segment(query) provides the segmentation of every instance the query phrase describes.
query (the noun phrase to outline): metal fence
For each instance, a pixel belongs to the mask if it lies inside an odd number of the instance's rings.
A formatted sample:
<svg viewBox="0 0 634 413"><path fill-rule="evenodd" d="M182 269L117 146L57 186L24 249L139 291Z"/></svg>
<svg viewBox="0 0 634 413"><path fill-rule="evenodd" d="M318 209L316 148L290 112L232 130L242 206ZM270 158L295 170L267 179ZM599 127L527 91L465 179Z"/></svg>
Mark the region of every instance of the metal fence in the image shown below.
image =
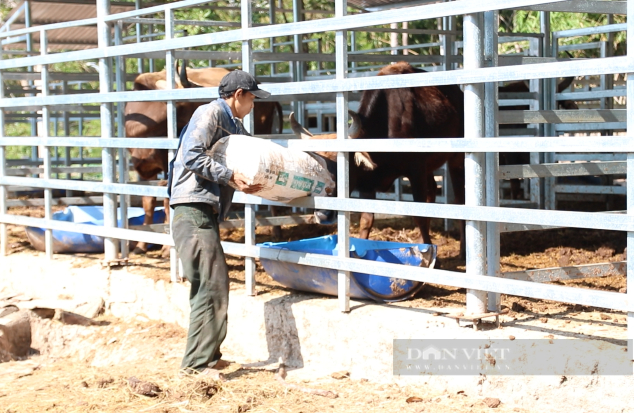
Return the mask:
<svg viewBox="0 0 634 413"><path fill-rule="evenodd" d="M531 64L498 66L497 45L497 10L513 8L540 9L545 17L549 11L583 11L628 14L627 33L634 33L634 8L627 2L509 0L461 1L419 5L346 16L346 0L335 1L335 16L310 21L252 27L251 2L241 2L241 27L221 32L182 37L174 37L174 9L202 5L210 0L190 0L110 15L108 0L97 0L98 18L0 33L0 39L39 33L41 55L0 60L0 84L12 69L41 65L41 82L46 86L50 81L48 64L99 59L99 94L52 95L43 87L41 96L8 98L0 88L0 126L5 124L5 110L18 107L40 107L44 127L41 136L14 138L0 134L0 242L3 254L7 247L7 224L46 227L47 255L52 257L52 229L82 232L106 237L106 260L116 259L119 239L174 245L169 235L117 228L116 205L126 206L126 195L166 197L166 188L127 183L126 147L175 149L177 145L174 101L217 98L217 89L176 89L172 81L167 91L124 91L121 59L143 53L164 53L168 80L174 78L175 50L213 44L242 43L242 69L253 72L255 65L250 40L333 31L336 39L336 79L264 84L277 100L290 101L318 100L322 97L335 97L338 140L277 140L288 147L308 151L338 151L338 198L308 198L295 201L291 206L338 210L339 255L333 256L264 249L255 246L255 205L276 204L238 192L233 201L245 204L245 244L223 242L224 252L246 257L246 293L255 294L255 258L268 258L338 270L340 310L349 311L350 271L360 272L467 288L467 314L483 314L499 311L499 293L594 306L628 312L628 339L634 337L634 267L627 263L628 285L626 294L553 285L502 277L499 268L500 228L536 226L542 228L552 226L627 231L628 249L634 251L633 180L627 181L628 211L621 214L499 208L498 182L500 178L497 152L557 153L561 152L622 154L627 160L618 172L634 173L634 148L630 130L627 136L562 137L557 135L529 138L497 137L497 82L634 72L633 50L629 44L627 56L561 62L551 55ZM351 91L437 85L464 84L465 104L465 138L444 139L392 139L388 147L384 141L347 139L348 96ZM456 16L463 15L463 69L378 78L350 76L346 31L406 21ZM467 273L366 262L349 258L349 230L350 212L409 215L467 220ZM466 205L425 204L382 200L371 201L349 198L347 153L357 151L380 152L466 152ZM53 165L49 151L44 151L42 177L14 176L7 174L5 146L18 145L53 147L102 147L102 182L88 182L52 179ZM120 127L115 138L113 120L122 126L122 101L168 101L168 138L124 139ZM51 220L52 189L103 192L104 227L65 223ZM77 104L100 104L101 137L53 137L48 128L51 106ZM95 49L47 54L46 41L49 32L57 28L97 24L100 44ZM123 45L120 22L164 10L165 39ZM11 185L43 188L46 216L40 219L7 214L7 186ZM540 123L574 114L552 109L519 115L523 123ZM567 174L569 166L543 165L543 175ZM627 125L634 125L634 107L628 106L624 119ZM579 116L597 116L597 123L605 122L604 112L582 112ZM515 173L524 177L543 176L529 168ZM627 98L634 98L634 80L627 79ZM112 29L115 33L114 46L109 38ZM176 256L172 253L172 268L176 268Z"/></svg>

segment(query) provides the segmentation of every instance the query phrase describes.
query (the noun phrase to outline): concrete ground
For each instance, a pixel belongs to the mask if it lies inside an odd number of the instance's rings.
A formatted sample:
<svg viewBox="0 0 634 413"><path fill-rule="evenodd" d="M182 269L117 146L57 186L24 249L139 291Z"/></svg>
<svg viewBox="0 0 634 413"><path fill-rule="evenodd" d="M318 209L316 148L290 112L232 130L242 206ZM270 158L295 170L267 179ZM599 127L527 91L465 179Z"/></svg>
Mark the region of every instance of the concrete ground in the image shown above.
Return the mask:
<svg viewBox="0 0 634 413"><path fill-rule="evenodd" d="M501 329L486 326L480 331L460 326L452 319L445 316L446 309L438 308L423 309L355 301L349 314L340 313L335 298L273 290L256 297L245 296L243 289L233 289L230 294L229 333L222 350L227 358L252 366L273 365L281 358L289 367L289 377L303 378L318 377L345 370L354 379L364 378L374 382L422 383L439 391L467 393L499 398L506 405L534 411L565 412L634 412L634 382L630 357L624 352L626 333L623 314L610 314L609 320L581 312L575 315L555 315L518 319L503 315ZM140 315L150 319L176 323L186 328L188 319L188 285L154 280L127 272L125 267L108 271L97 266L82 267L74 257L60 256L49 262L39 253L30 257L15 255L0 258L0 295L10 292L19 292L37 299L82 298L101 297L105 300L107 314L124 319L132 319ZM490 366L504 366L503 357L492 360L486 356L480 370L468 375L427 375L401 376L393 374L394 339L432 339L480 339L492 346L516 345L530 339L541 339L538 343L568 341L587 346L576 352L563 353L545 360L535 370L534 359L522 358L511 360L514 369L543 373L553 363L560 362L567 367L563 374L499 375L491 374ZM629 375L606 375L611 363L629 366ZM535 356L536 351L528 346L525 354Z"/></svg>

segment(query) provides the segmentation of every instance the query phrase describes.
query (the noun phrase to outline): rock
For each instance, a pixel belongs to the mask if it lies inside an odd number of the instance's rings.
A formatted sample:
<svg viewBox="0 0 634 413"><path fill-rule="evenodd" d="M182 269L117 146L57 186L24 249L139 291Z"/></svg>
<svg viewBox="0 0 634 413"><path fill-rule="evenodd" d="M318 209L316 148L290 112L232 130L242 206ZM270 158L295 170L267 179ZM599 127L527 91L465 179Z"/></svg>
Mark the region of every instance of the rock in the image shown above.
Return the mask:
<svg viewBox="0 0 634 413"><path fill-rule="evenodd" d="M28 312L24 311L17 311L0 318L0 362L8 361L27 356L31 345L31 329Z"/></svg>
<svg viewBox="0 0 634 413"><path fill-rule="evenodd" d="M2 308L0 308L0 317L3 317L15 312L19 311L19 308L17 306L13 305L7 305Z"/></svg>
<svg viewBox="0 0 634 413"><path fill-rule="evenodd" d="M558 258L558 264L562 267L568 266L570 263L570 256L566 255L562 255L562 256Z"/></svg>
<svg viewBox="0 0 634 413"><path fill-rule="evenodd" d="M513 302L512 305L511 310L515 312L524 312L526 309L523 305L517 302Z"/></svg>
<svg viewBox="0 0 634 413"><path fill-rule="evenodd" d="M39 317L45 319L52 319L55 315L55 309L45 308L33 308L31 311Z"/></svg>
<svg viewBox="0 0 634 413"><path fill-rule="evenodd" d="M346 371L339 371L341 372L336 372L331 374L331 377L338 380L345 379L350 377L350 373Z"/></svg>
<svg viewBox="0 0 634 413"><path fill-rule="evenodd" d="M15 304L21 309L29 309L34 311L42 318L52 318L55 310L61 310L70 312L89 318L93 318L97 316L103 311L104 305L104 300L100 297L97 297L87 300L57 299L58 300L40 300L22 301Z"/></svg>
<svg viewBox="0 0 634 413"><path fill-rule="evenodd" d="M91 319L96 317L103 311L105 303L101 297L97 297L92 299L87 302L76 307L73 311L75 313Z"/></svg>
<svg viewBox="0 0 634 413"><path fill-rule="evenodd" d="M127 379L130 389L136 394L137 394L149 397L157 397L161 391L161 390L156 384L149 382L142 381L135 377L131 377Z"/></svg>
<svg viewBox="0 0 634 413"><path fill-rule="evenodd" d="M483 402L490 408L497 408L501 403L501 401L497 398L488 398L488 397L483 400Z"/></svg>
<svg viewBox="0 0 634 413"><path fill-rule="evenodd" d="M607 315L602 313L603 314L600 314L601 321L602 320L611 320L611 317Z"/></svg>
<svg viewBox="0 0 634 413"><path fill-rule="evenodd" d="M23 301L17 302L16 304L19 308L23 310L44 309L60 309L68 311L72 311L81 303L77 301L73 300L57 299L58 300L48 299L35 299L37 300Z"/></svg>
<svg viewBox="0 0 634 413"><path fill-rule="evenodd" d="M102 378L98 379L96 383L98 388L107 388L110 384L114 383L114 379L109 377L107 378Z"/></svg>
<svg viewBox="0 0 634 413"><path fill-rule="evenodd" d="M543 323L547 323L548 321L548 319L544 317L539 319L541 320L540 321Z"/></svg>
<svg viewBox="0 0 634 413"><path fill-rule="evenodd" d="M418 403L423 402L423 398L413 396L406 399L406 403Z"/></svg>
<svg viewBox="0 0 634 413"><path fill-rule="evenodd" d="M55 313L54 319L59 321L65 324L79 325L88 326L95 325L99 325L100 323L96 321L86 317L70 312L58 309L54 311Z"/></svg>

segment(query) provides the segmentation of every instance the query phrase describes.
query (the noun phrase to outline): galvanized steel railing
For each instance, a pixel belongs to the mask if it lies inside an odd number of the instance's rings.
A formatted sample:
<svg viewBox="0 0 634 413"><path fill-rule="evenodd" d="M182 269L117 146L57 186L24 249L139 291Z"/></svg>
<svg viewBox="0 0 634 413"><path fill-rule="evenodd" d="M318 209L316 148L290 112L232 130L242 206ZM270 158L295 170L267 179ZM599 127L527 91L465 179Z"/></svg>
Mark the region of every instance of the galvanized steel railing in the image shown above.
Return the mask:
<svg viewBox="0 0 634 413"><path fill-rule="evenodd" d="M499 228L501 224L557 226L628 231L628 249L634 252L634 179L627 182L628 214L592 213L499 208L497 191L498 171L496 152L540 152L621 153L627 155L627 175L634 173L634 146L630 129L624 137L565 138L554 136L528 139L516 138L484 139L496 136L496 82L584 75L605 75L634 72L634 49L629 44L627 56L580 61L539 63L530 65L497 67L497 48L494 40L497 34L496 13L489 10L529 7L544 10L591 10L597 2L561 2L526 0L492 0L477 2L451 2L411 7L404 10L387 10L346 17L346 0L336 1L335 18L251 28L250 2L242 3L242 24L240 29L178 38L173 37L173 9L209 2L200 0L180 2L109 16L106 0L98 0L99 18L62 25L98 24L100 29L99 49L0 60L0 82L5 69L89 59L100 59L100 94L49 95L8 99L0 94L0 108L38 106L43 108L43 116L51 105L97 103L101 104L102 138L20 138L20 145L103 147L103 183L90 183L50 179L51 159L44 159L44 178L6 176L5 146L16 144L14 139L0 134L0 241L6 250L6 223L76 231L108 237L106 259L114 258L116 251L115 239L128 239L173 245L170 235L132 231L115 227L115 196L129 194L165 197L165 188L114 182L114 148L149 147L175 149L176 140L114 138L109 120L113 118L111 103L130 101L169 101L169 138L175 138L173 101L217 98L217 89L177 89L161 91L123 92L119 73L116 92L110 91L110 57L135 56L139 52L165 52L168 78L173 79L174 49L242 41L243 70L254 70L249 40L327 31L336 31L336 79L262 85L278 99L292 99L296 97L335 96L339 139L332 141L280 141L289 147L302 150L338 150L338 198L308 198L295 201L292 206L338 210L339 255L335 257L260 248L254 245L254 205L275 204L252 196L237 194L234 201L245 204L245 244L223 243L226 253L247 256L246 274L248 294L254 294L254 258L276 259L339 270L340 283L339 298L341 311L349 311L349 270L467 288L467 312L473 314L499 310L499 293L568 302L628 312L628 338L634 337L634 264L628 264L628 294L623 294L499 278ZM388 148L384 141L346 139L348 92L387 88L440 85L465 84L467 137L451 139L393 139ZM376 25L464 14L464 69L389 77L348 77L346 31ZM349 235L349 213L358 211L467 220L467 274L434 269L405 267L350 259L348 255ZM371 152L467 152L466 206L349 199L347 153L360 150ZM48 200L46 220L7 215L6 185L25 185L44 188L50 200L50 189L58 188L104 192L105 227L84 226L52 221ZM144 43L108 46L108 24L158 11L166 11L166 39ZM37 29L45 40L47 30L62 26L58 24L0 34L0 38L32 33ZM634 34L634 11L630 5L627 31ZM625 117L628 125L634 125L634 107L628 107ZM627 79L627 97L634 98L634 79ZM544 111L541 115L574 116L560 111ZM623 2L611 2L610 10L623 11ZM0 124L4 124L4 111L0 110Z"/></svg>

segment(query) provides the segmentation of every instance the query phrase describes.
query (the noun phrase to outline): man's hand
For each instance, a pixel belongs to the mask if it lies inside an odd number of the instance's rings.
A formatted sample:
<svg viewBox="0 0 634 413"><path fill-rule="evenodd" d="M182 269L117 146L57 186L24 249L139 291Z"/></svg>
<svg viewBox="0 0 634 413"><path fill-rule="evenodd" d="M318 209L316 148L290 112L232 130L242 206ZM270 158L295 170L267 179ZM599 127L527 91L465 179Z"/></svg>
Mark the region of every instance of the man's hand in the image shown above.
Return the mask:
<svg viewBox="0 0 634 413"><path fill-rule="evenodd" d="M247 194L255 193L260 191L264 188L262 184L252 185L248 184L245 176L239 173L234 172L229 182L234 187L238 190Z"/></svg>

